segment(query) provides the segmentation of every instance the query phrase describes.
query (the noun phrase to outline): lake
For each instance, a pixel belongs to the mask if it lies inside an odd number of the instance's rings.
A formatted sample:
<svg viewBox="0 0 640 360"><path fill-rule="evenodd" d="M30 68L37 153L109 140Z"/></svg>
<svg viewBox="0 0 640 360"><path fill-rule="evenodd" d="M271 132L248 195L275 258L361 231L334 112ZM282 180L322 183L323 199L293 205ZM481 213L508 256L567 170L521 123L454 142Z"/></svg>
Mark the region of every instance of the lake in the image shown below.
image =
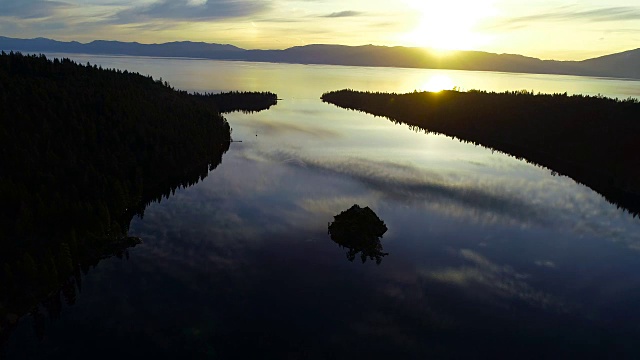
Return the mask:
<svg viewBox="0 0 640 360"><path fill-rule="evenodd" d="M443 136L418 132L384 119L323 104L319 98L324 92L346 88L386 92L442 89L523 90L640 98L640 81L584 77L413 69L347 67L106 56L63 55L79 61L149 74L183 90L205 92L233 91L275 91L281 100L275 107L261 113L227 113L234 141L221 164L200 182L148 207L143 218L134 218L128 234L142 238L143 243L130 250L127 258L106 259L84 276L75 305L64 306L58 319L47 319L40 340L31 317L22 318L4 348L6 358L216 358L304 359L383 358L414 359L437 358L639 358L640 324L640 220L608 203L598 194L568 178L505 155ZM388 228L378 243L386 254L380 261L358 255L348 259L349 248L332 241L327 229L334 217L356 204L370 207Z"/></svg>

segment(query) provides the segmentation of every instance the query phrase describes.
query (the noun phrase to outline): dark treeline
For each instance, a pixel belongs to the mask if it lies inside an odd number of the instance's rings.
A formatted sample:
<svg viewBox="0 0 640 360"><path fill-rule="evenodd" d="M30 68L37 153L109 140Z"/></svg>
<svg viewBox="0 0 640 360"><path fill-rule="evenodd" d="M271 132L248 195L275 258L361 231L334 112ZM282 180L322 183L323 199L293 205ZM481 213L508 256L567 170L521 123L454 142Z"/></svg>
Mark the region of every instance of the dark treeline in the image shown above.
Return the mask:
<svg viewBox="0 0 640 360"><path fill-rule="evenodd" d="M559 94L536 94L526 91L518 91L498 93L473 90L468 92L444 91L436 93L418 92L404 94L360 92L351 90L341 90L322 94L322 100L347 109L357 110L387 118L397 123L408 124L412 129L440 133L497 150L545 167L568 176L600 193L609 201L637 215L640 209L640 143L637 138L640 133L640 102L636 99L619 100L598 96L591 96Z"/></svg>
<svg viewBox="0 0 640 360"><path fill-rule="evenodd" d="M0 59L0 335L10 321L30 311L44 298L62 288L83 264L113 253L129 241L128 226L134 215L142 216L146 205L169 195L179 188L195 184L221 163L223 154L228 150L231 139L231 129L218 108L239 108L243 96L247 101L249 110L257 107L249 101L267 96L236 92L227 105L227 97L209 100L207 96L175 90L166 83L132 72L103 69L95 65L80 65L68 59L57 59L2 52Z"/></svg>
<svg viewBox="0 0 640 360"><path fill-rule="evenodd" d="M211 93L199 94L195 94L200 98L211 101L216 104L217 107L221 113L227 113L237 111L248 113L261 111L269 109L272 106L277 104L277 95L270 92L239 92L235 91L233 92L219 93L215 94Z"/></svg>

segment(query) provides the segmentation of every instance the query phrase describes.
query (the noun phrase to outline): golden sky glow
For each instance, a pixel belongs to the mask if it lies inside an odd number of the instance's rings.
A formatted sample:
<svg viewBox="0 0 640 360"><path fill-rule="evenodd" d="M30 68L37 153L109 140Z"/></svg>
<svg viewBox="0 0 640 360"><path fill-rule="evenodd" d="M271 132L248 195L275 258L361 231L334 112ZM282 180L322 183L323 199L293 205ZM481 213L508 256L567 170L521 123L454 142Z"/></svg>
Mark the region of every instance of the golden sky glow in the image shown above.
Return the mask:
<svg viewBox="0 0 640 360"><path fill-rule="evenodd" d="M438 2L434 1L406 0L407 4L419 14L419 21L414 30L399 35L400 40L411 46L429 47L438 50L474 50L491 43L491 36L479 32L474 29L482 21L496 15L497 12L493 6L494 0L453 0Z"/></svg>
<svg viewBox="0 0 640 360"><path fill-rule="evenodd" d="M399 0L394 2L374 0L68 0L0 0L0 36L25 38L42 37L86 42L99 39L155 43L186 40L233 44L245 48L280 49L293 46L319 43L353 45L415 46L449 50L458 49L520 54L548 59L583 59L640 47L640 3L636 0L533 0L525 2L518 0Z"/></svg>

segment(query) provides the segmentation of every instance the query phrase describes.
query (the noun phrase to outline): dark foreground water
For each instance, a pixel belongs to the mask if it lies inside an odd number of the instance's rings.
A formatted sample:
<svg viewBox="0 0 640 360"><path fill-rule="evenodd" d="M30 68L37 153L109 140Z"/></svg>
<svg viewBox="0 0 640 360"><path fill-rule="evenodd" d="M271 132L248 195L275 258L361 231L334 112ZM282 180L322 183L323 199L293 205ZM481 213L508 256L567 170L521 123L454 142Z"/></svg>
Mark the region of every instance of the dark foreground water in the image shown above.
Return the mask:
<svg viewBox="0 0 640 360"><path fill-rule="evenodd" d="M129 258L105 260L83 277L75 305L64 305L59 317L22 318L3 351L6 358L87 358L340 359L383 358L414 359L437 358L640 358L640 221L604 201L599 195L565 177L497 153L442 136L417 133L383 119L339 109L320 102L322 92L350 87L358 90L405 91L455 86L493 90L528 90L640 97L638 82L574 77L443 71L238 63L209 61L76 56L79 60L138 71L168 80L177 88L202 91L235 90L271 90L283 99L274 109L257 114L228 114L235 141L219 166L203 181L147 208L143 219L134 219L129 233L145 242L129 251ZM327 229L334 216L356 204L370 207L388 227L379 243L385 254L378 265L374 259L348 258L349 249L332 241Z"/></svg>

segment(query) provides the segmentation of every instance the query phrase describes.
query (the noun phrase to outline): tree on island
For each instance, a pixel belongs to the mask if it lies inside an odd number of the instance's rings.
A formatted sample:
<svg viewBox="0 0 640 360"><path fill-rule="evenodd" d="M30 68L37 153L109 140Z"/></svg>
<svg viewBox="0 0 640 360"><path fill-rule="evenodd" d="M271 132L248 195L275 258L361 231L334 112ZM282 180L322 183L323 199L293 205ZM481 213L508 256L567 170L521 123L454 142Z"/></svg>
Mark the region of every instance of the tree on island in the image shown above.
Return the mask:
<svg viewBox="0 0 640 360"><path fill-rule="evenodd" d="M377 265L381 263L383 257L389 254L384 252L380 240L387 229L385 223L368 207L361 208L359 205L355 204L350 208L333 217L334 221L328 225L328 232L332 240L341 246L348 248L347 257L348 261L353 261L359 252L363 264L367 258L376 261Z"/></svg>

